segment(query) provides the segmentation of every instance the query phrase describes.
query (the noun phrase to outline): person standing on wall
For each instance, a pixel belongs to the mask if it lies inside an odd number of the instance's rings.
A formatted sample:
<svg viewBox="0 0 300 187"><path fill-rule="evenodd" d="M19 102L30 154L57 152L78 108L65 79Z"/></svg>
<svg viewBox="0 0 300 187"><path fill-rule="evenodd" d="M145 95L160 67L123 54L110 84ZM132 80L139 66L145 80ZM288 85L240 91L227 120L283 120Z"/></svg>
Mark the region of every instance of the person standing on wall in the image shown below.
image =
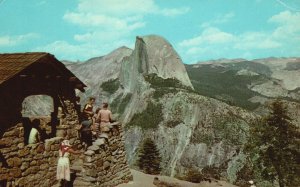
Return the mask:
<svg viewBox="0 0 300 187"><path fill-rule="evenodd" d="M91 129L94 122L93 119L94 112L93 111L93 107L95 102L95 98L91 97L86 105L84 106L82 114L81 131L81 138L84 144L85 148L86 148L91 145L92 145L92 129Z"/></svg>
<svg viewBox="0 0 300 187"><path fill-rule="evenodd" d="M108 103L106 102L105 101L102 105L102 109L98 112L97 119L99 121L100 125L101 132L108 132L109 130L109 126L110 122L113 122L112 117L112 113L108 108Z"/></svg>

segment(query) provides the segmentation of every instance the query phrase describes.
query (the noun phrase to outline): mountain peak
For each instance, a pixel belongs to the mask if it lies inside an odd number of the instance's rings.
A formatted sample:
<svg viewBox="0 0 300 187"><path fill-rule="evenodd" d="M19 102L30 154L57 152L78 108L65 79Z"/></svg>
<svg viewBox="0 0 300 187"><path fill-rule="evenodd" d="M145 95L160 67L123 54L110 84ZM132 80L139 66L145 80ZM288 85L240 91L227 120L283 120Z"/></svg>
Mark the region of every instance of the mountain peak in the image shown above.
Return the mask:
<svg viewBox="0 0 300 187"><path fill-rule="evenodd" d="M180 81L184 85L192 88L192 85L188 76L184 65L180 57L169 42L164 38L160 36L156 35L148 35L146 36L137 36L135 48L135 52L138 58L137 60L139 63L139 68L143 74L156 74L160 77L165 79L170 78L174 78Z"/></svg>

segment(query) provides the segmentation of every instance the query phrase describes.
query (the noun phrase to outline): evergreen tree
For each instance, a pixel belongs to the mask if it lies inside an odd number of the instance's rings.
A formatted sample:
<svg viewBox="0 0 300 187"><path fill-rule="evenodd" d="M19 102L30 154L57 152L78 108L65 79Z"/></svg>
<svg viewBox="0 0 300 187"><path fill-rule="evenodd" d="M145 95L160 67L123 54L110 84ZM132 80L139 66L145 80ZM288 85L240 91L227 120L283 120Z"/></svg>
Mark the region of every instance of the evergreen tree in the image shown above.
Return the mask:
<svg viewBox="0 0 300 187"><path fill-rule="evenodd" d="M145 140L139 153L138 165L140 169L149 174L159 174L161 170L160 166L161 158L155 144L152 140L148 138L148 139Z"/></svg>
<svg viewBox="0 0 300 187"><path fill-rule="evenodd" d="M250 157L253 163L253 169L259 173L263 179L271 182L278 181L280 187L289 186L298 186L300 183L300 132L298 127L291 123L289 116L287 114L287 109L281 101L277 100L270 105L271 113L266 117L252 127L248 144L246 146L246 151L250 153Z"/></svg>

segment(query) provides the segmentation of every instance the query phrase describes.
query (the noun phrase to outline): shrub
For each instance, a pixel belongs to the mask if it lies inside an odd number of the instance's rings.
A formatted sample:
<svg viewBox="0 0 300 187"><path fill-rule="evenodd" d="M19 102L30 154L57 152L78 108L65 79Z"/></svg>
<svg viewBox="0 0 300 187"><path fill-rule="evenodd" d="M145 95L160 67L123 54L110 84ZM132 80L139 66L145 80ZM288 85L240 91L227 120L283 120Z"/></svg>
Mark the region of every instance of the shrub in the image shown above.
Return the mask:
<svg viewBox="0 0 300 187"><path fill-rule="evenodd" d="M148 174L159 174L161 170L160 164L161 160L161 158L159 154L159 152L155 144L152 140L148 138L144 142L141 149L140 148L139 154L138 165L141 170Z"/></svg>
<svg viewBox="0 0 300 187"><path fill-rule="evenodd" d="M182 89L191 91L193 90L189 87L185 86L178 80L174 78L169 78L165 79L160 77L156 74L150 74L145 76L144 75L145 80L150 83L150 86L155 89L155 91L153 97L154 99L158 99L162 97L164 95L168 93L173 93L177 91L177 89Z"/></svg>
<svg viewBox="0 0 300 187"><path fill-rule="evenodd" d="M132 95L133 94L129 93L124 96L121 94L116 97L116 99L115 99L111 102L111 106L112 110L116 112L116 113L123 114L126 108L126 107L130 100L132 96Z"/></svg>
<svg viewBox="0 0 300 187"><path fill-rule="evenodd" d="M296 186L300 183L300 179L299 175L300 171L300 132L299 127L292 123L287 113L287 109L281 101L277 100L270 105L271 113L260 121L253 125L248 142L245 146L245 149L252 160L254 169L260 173L263 179L271 182L278 181L280 187L289 186Z"/></svg>
<svg viewBox="0 0 300 187"><path fill-rule="evenodd" d="M141 127L143 129L150 129L157 128L159 123L162 121L163 121L162 106L161 104L154 104L153 102L149 102L146 109L140 113L136 113L131 120L126 126L126 127L137 126Z"/></svg>
<svg viewBox="0 0 300 187"><path fill-rule="evenodd" d="M184 177L182 177L183 180L195 183L199 183L203 181L204 181L204 177L202 173L199 171L195 169L189 169Z"/></svg>
<svg viewBox="0 0 300 187"><path fill-rule="evenodd" d="M102 84L101 86L102 90L107 92L111 94L115 93L118 89L120 85L120 82L118 78L116 79L112 79L107 81L103 83Z"/></svg>

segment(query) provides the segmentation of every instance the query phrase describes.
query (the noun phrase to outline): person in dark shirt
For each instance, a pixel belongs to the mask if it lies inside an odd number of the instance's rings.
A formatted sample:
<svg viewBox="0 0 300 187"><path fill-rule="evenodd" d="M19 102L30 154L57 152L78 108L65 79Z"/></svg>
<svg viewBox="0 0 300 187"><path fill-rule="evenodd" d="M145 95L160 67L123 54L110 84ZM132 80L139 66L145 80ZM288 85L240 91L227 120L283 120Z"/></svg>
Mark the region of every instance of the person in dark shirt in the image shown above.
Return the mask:
<svg viewBox="0 0 300 187"><path fill-rule="evenodd" d="M88 120L92 118L94 114L93 109L94 104L95 102L95 98L91 97L86 105L84 105L83 112L82 111L82 116L83 120Z"/></svg>
<svg viewBox="0 0 300 187"><path fill-rule="evenodd" d="M91 97L86 105L84 106L82 114L81 131L81 137L82 141L84 144L85 148L89 147L88 146L92 145L92 128L91 130L93 123L93 117L94 113L93 110L93 106L95 102L95 98Z"/></svg>

